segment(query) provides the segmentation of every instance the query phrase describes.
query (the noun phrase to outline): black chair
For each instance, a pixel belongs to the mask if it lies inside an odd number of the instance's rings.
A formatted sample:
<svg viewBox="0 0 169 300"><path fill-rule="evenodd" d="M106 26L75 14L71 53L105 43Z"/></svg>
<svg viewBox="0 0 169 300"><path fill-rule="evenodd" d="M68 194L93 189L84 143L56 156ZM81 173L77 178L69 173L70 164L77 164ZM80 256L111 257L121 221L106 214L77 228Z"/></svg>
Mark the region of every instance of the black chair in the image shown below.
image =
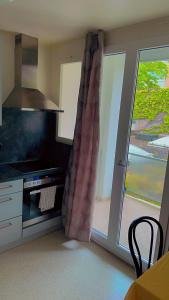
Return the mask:
<svg viewBox="0 0 169 300"><path fill-rule="evenodd" d="M136 236L136 226L142 223L148 223L150 226L151 232L150 247L148 260L148 264L147 269L150 268L152 259L152 254L154 238L154 228L152 224L153 223L155 223L157 226L159 230L159 246L157 260L162 256L163 252L163 230L161 225L157 220L152 217L148 216L144 216L137 219L132 222L129 228L128 235L128 240L130 252L134 263L136 272L137 278L142 275L143 272L142 259L137 241ZM135 251L134 248L134 244L135 246Z"/></svg>

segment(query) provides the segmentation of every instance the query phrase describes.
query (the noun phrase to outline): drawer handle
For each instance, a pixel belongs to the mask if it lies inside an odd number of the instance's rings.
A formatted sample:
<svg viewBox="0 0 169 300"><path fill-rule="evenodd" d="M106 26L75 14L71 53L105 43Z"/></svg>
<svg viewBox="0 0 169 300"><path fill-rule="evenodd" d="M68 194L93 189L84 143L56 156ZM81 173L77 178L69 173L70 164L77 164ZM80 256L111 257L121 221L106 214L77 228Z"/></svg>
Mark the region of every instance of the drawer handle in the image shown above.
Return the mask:
<svg viewBox="0 0 169 300"><path fill-rule="evenodd" d="M13 199L11 198L0 198L0 203L7 202L7 201L11 201Z"/></svg>
<svg viewBox="0 0 169 300"><path fill-rule="evenodd" d="M0 190L11 188L12 188L12 185L9 185L5 186L0 186Z"/></svg>
<svg viewBox="0 0 169 300"><path fill-rule="evenodd" d="M7 228L13 225L12 224L10 221L9 223L1 225L0 226L0 230L3 229Z"/></svg>

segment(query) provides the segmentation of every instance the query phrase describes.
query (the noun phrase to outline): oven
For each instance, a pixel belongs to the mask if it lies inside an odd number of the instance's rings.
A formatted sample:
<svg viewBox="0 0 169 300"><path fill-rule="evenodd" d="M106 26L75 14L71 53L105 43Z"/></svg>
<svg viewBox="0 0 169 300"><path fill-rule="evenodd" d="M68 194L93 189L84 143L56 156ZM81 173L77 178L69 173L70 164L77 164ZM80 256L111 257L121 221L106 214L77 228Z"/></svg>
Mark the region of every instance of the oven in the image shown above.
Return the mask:
<svg viewBox="0 0 169 300"><path fill-rule="evenodd" d="M62 176L55 174L49 174L51 175L47 175L37 176L37 175L29 177L24 179L23 202L23 228L25 228L52 218L61 215L61 210L62 202L64 187L64 179ZM41 192L41 188L49 187L52 186L56 186L55 203L54 208L46 211L42 213L39 207L39 204Z"/></svg>

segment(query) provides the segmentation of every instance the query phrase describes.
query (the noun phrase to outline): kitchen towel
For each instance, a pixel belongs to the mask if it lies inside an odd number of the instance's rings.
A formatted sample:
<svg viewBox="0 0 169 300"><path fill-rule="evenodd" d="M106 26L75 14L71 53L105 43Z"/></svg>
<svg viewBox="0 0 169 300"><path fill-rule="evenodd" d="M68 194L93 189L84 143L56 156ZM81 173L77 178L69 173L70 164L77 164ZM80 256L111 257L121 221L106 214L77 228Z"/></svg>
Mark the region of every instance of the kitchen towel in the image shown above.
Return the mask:
<svg viewBox="0 0 169 300"><path fill-rule="evenodd" d="M49 210L53 208L55 204L56 187L57 186L53 186L49 187L41 189L40 201L39 202L39 207L42 213L43 212Z"/></svg>

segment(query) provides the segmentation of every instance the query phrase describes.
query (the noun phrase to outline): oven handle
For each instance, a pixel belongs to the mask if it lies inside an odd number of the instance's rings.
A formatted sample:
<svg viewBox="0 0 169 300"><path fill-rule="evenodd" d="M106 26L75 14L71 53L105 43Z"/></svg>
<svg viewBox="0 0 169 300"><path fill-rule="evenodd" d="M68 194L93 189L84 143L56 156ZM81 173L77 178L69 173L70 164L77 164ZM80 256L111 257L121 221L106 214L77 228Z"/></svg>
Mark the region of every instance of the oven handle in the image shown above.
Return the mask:
<svg viewBox="0 0 169 300"><path fill-rule="evenodd" d="M30 195L32 195L36 194L41 193L41 190L34 190L30 192ZM57 188L64 187L64 185L62 184L58 185L56 185L56 191L57 189ZM43 189L44 189L44 188L43 187Z"/></svg>
<svg viewBox="0 0 169 300"><path fill-rule="evenodd" d="M32 195L36 194L41 193L41 190L34 190L30 192L30 195Z"/></svg>

